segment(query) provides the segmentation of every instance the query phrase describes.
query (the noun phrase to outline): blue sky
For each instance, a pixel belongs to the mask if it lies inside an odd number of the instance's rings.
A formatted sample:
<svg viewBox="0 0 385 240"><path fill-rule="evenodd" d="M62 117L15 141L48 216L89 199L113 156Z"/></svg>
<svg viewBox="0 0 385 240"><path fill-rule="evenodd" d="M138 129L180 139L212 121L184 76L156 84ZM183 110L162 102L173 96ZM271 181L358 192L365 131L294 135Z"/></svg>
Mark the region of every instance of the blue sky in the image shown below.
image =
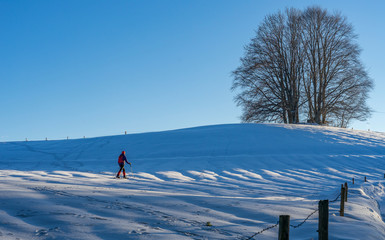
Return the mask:
<svg viewBox="0 0 385 240"><path fill-rule="evenodd" d="M266 15L291 7L303 9L308 6L317 5L332 11L340 11L354 25L362 51L361 57L375 83L375 87L368 104L376 111L368 121L351 125L357 129L368 129L385 132L385 82L383 78L385 48L383 44L385 37L385 3L381 1L270 1L266 0L244 1L205 0L109 1L90 0L74 1L34 1L0 0L0 141L21 140L54 139L90 137L128 133L168 130L194 126L240 122L241 109L233 103L234 93L230 91L232 80L231 73L239 64L244 52L243 47L253 37L258 26Z"/></svg>

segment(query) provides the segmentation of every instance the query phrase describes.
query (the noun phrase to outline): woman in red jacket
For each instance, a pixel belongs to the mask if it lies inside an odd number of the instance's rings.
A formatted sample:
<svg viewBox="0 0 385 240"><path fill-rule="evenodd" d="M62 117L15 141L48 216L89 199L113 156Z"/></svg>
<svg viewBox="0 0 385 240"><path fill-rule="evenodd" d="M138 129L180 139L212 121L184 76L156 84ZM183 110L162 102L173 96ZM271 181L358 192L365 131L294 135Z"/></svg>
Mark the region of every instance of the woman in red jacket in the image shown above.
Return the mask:
<svg viewBox="0 0 385 240"><path fill-rule="evenodd" d="M125 167L124 169L125 163L125 162L129 164L131 167L131 163L127 161L127 159L125 155L125 151L122 151L122 152L119 157L118 160L118 162L120 169L116 176L116 178L120 178L120 174L123 169L123 177L126 178Z"/></svg>

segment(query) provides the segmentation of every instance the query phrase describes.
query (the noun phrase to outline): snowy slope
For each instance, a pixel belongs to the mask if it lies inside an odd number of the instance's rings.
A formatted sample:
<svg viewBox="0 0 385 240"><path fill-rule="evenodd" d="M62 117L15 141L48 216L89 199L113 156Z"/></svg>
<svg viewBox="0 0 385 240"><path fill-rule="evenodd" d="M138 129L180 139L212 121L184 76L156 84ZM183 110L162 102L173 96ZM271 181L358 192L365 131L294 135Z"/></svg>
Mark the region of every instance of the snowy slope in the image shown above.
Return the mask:
<svg viewBox="0 0 385 240"><path fill-rule="evenodd" d="M161 132L72 140L16 142L0 143L0 239L245 239L264 228L275 224L281 214L291 215L291 224L297 225L317 208L318 200L325 199L333 200L337 197L341 183L349 182L350 188L345 217L338 217L339 201L330 204L329 239L385 239L385 224L382 219L385 209L385 134L325 127L301 125L251 124L232 124L201 127ZM291 229L291 239L317 239L318 213L314 213L302 227ZM128 180L112 179L117 170L117 158L122 150L126 150L128 159L133 163L134 177ZM278 229L274 228L254 237L258 239L276 239ZM364 175L370 180L367 184L363 182ZM350 185L353 177L357 180L355 185ZM213 226L205 226L208 221Z"/></svg>

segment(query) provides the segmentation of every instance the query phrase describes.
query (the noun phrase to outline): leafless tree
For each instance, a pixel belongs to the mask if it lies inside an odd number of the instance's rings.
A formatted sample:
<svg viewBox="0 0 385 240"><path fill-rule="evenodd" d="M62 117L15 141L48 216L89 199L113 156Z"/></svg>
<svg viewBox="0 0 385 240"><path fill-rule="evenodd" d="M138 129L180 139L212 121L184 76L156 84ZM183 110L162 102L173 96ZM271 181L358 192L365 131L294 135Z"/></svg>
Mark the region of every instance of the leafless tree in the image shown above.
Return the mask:
<svg viewBox="0 0 385 240"><path fill-rule="evenodd" d="M242 120L248 122L273 122L296 123L300 121L301 112L305 113L305 117L311 122L322 124L331 124L336 126L345 127L354 119L364 120L371 114L366 102L373 84L359 58L360 52L352 26L339 14L330 14L318 7L311 7L303 11L288 8L284 13L279 12L266 17L258 29L255 36L245 48L246 54L241 60L241 65L233 72L234 80L232 90L240 90L235 99L236 103L243 107L243 113Z"/></svg>
<svg viewBox="0 0 385 240"><path fill-rule="evenodd" d="M279 13L267 16L249 45L245 46L246 54L241 60L242 65L233 72L234 80L232 90L239 89L242 91L236 97L237 104L243 107L244 111L242 119L247 122L272 122L297 123L299 120L300 95L303 72L303 45L301 39L301 12L294 9L288 9L283 13Z"/></svg>
<svg viewBox="0 0 385 240"><path fill-rule="evenodd" d="M338 13L330 14L325 10L318 7L310 7L303 12L303 40L306 51L306 62L304 82L304 87L307 99L308 111L307 109L309 121L321 124L331 124L342 127L346 127L352 119L365 120L370 114L370 109L366 104L366 100L373 84L359 59L360 49L358 45L355 41L357 37L354 33L352 25L348 23L345 17L343 17Z"/></svg>

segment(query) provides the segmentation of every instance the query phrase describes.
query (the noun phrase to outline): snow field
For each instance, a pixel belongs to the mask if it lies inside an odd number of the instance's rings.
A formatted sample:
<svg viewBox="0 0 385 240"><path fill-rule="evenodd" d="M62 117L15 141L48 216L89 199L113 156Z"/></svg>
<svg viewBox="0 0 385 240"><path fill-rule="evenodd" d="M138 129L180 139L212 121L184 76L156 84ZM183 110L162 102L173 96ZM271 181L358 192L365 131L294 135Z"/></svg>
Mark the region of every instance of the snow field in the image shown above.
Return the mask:
<svg viewBox="0 0 385 240"><path fill-rule="evenodd" d="M291 225L297 225L317 208L319 200L328 199L333 200L338 196L341 183L349 182L349 196L344 218L339 216L339 201L330 204L329 239L385 239L385 225L382 218L385 201L384 172L385 134L314 126L296 126L253 124L236 124L203 127L165 132L62 141L0 143L0 239L245 239L264 228L277 223L280 214L291 215ZM300 227L290 230L290 238L295 239L317 239L318 217L318 212ZM113 178L117 170L117 157L122 149L128 151L128 158L133 164L134 175L129 180ZM277 239L278 227L260 234L256 239ZM353 177L357 180L355 185L350 184ZM364 176L370 181L363 183ZM205 226L208 221L213 226ZM131 172L127 165L127 173Z"/></svg>

